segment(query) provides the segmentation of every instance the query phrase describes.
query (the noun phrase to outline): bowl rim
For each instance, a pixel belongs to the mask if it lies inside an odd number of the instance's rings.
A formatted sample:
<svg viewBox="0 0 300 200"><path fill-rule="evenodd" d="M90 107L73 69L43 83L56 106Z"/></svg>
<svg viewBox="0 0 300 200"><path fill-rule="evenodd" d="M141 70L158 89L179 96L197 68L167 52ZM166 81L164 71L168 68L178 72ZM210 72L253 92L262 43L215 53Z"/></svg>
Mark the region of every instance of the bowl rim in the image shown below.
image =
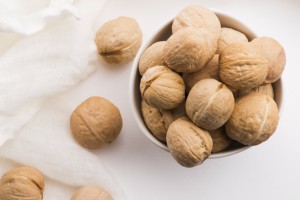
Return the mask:
<svg viewBox="0 0 300 200"><path fill-rule="evenodd" d="M142 118L138 113L142 112L138 108L136 100L136 91L134 90L136 82L136 80L139 75L139 70L138 66L140 58L143 53L153 42L153 38L157 36L161 30L165 29L165 28L171 24L175 17L171 17L173 18L167 20L159 26L159 28L154 31L143 44L139 50L134 60L130 74L129 89L129 98L131 110L134 116L136 122L138 126L144 135L154 144L165 151L169 152L168 147L156 138L153 135L148 129L145 124ZM236 154L246 150L253 146L245 146L240 148L239 148L222 152L214 153L209 156L208 159L222 158ZM214 9L210 9L218 16L222 16L238 22L245 28L246 28L252 32L250 33L258 37L252 30L252 29L246 26L244 22L233 17L225 13ZM279 98L280 104L278 107L279 113L279 117L281 117L283 109L284 101L284 85L282 81L282 77L277 81L281 88L281 94Z"/></svg>

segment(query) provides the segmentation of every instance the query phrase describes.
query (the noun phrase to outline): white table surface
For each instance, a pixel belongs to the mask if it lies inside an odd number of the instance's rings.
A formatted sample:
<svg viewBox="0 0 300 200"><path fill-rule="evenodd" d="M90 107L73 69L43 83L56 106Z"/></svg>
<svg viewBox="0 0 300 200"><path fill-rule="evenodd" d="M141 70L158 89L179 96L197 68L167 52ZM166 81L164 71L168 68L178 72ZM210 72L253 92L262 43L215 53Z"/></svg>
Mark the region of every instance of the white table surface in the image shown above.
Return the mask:
<svg viewBox="0 0 300 200"><path fill-rule="evenodd" d="M228 14L243 22L260 36L266 35L276 38L285 48L287 56L287 64L283 76L285 102L278 129L272 138L263 144L249 149L243 152L229 157L218 159L209 159L202 165L191 169L183 168L173 160L170 154L158 148L143 135L136 124L131 111L129 100L129 80L132 63L119 67L113 67L101 61L92 64L98 65L97 71L90 77L67 93L74 107L90 96L99 95L112 101L120 108L124 124L120 137L111 145L95 152L119 182L130 200L198 200L241 199L245 200L262 199L282 199L293 200L300 199L300 133L299 129L300 119L300 65L298 61L300 50L300 1L296 0L274 1L216 0L212 1L164 0L139 1L135 0L109 0L97 22L99 26L106 21L122 15L134 17L138 21L142 29L145 42L158 27L172 17L185 6L195 2Z"/></svg>
<svg viewBox="0 0 300 200"><path fill-rule="evenodd" d="M97 72L70 92L74 105L93 95L98 95L108 98L120 108L124 121L124 125L120 137L111 145L96 152L121 185L128 196L132 200L180 200L185 199L194 200L241 199L245 200L262 199L284 199L293 200L300 199L300 133L299 129L300 119L300 66L298 61L300 52L300 1L295 0L267 1L216 0L212 1L164 0L139 1L135 0L110 0L106 5L98 21L99 26L106 21L122 15L134 17L139 23L142 29L145 42L158 27L172 17L186 5L196 2L206 6L226 13L238 19L246 24L260 36L266 35L276 38L285 48L287 56L287 64L283 75L284 91L284 108L277 131L270 140L259 146L254 147L236 155L219 159L208 160L202 165L191 169L183 168L174 161L170 154L158 148L143 135L135 123L129 104L129 80L131 68L131 64L117 68L112 67L102 62L97 63L98 67Z"/></svg>

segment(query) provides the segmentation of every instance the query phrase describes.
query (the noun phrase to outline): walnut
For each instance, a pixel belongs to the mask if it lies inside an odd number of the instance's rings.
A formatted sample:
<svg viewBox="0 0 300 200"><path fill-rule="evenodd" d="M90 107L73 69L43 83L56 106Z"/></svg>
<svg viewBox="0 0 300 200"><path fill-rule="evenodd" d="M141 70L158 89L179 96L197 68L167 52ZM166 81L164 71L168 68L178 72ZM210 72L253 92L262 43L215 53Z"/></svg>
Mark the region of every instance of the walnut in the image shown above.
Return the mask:
<svg viewBox="0 0 300 200"><path fill-rule="evenodd" d="M214 130L209 131L209 133L212 138L213 142L213 146L212 153L217 153L222 151L228 147L229 147L232 142L232 141L227 135L225 131L225 127L223 125L221 128Z"/></svg>
<svg viewBox="0 0 300 200"><path fill-rule="evenodd" d="M165 65L163 51L166 41L161 41L153 44L145 50L141 57L139 61L139 71L142 76L148 68L155 66Z"/></svg>
<svg viewBox="0 0 300 200"><path fill-rule="evenodd" d="M248 40L246 36L242 33L233 29L229 28L222 28L221 30L221 34L219 39L218 42L217 52L215 53L219 54L230 44L242 42L248 42Z"/></svg>
<svg viewBox="0 0 300 200"><path fill-rule="evenodd" d="M149 129L152 134L158 139L161 141L166 142L166 136L167 130L169 126L174 120L173 113L169 110L160 110L150 106L144 101L142 101L141 106L142 113L145 123Z"/></svg>
<svg viewBox="0 0 300 200"><path fill-rule="evenodd" d="M274 99L274 93L272 84L263 84L263 85L253 88L249 90L239 90L238 93L238 97L244 96L245 95L251 92L256 92L264 94L269 96Z"/></svg>
<svg viewBox="0 0 300 200"><path fill-rule="evenodd" d="M41 200L43 199L44 183L44 178L42 173L36 169L29 167L16 167L18 168L14 168L7 172L3 175L0 181L0 199L3 200Z"/></svg>
<svg viewBox="0 0 300 200"><path fill-rule="evenodd" d="M266 37L261 37L259 38L255 38L251 43L258 46L261 50L264 57L267 59L268 63L268 74L266 78L265 83L272 83L278 80L280 77L285 67L286 61L286 57L284 49L277 41L272 38Z"/></svg>
<svg viewBox="0 0 300 200"><path fill-rule="evenodd" d="M235 89L250 89L256 87L260 85L265 81L268 71L267 61L262 55L260 49L256 46L249 43L234 43L225 48L220 55L220 77L223 82L231 87Z"/></svg>
<svg viewBox="0 0 300 200"><path fill-rule="evenodd" d="M220 55L216 54L215 55L213 58L205 67L198 71L193 73L184 73L182 76L183 79L185 83L187 93L188 92L189 92L194 85L199 81L201 80L211 78L220 81L219 70L219 56Z"/></svg>
<svg viewBox="0 0 300 200"><path fill-rule="evenodd" d="M71 199L72 200L113 200L112 196L102 188L95 185L88 185L90 186L86 186L82 187L75 192Z"/></svg>
<svg viewBox="0 0 300 200"><path fill-rule="evenodd" d="M98 31L96 35L95 42L98 48L98 52L106 62L114 64L124 64L130 62L136 55L141 45L142 41L142 33L140 28L138 24L134 19L127 17L119 17L119 18L106 22Z"/></svg>
<svg viewBox="0 0 300 200"><path fill-rule="evenodd" d="M200 70L207 65L207 64L213 57L216 51L217 47L217 43L219 35L206 29L197 29L189 27L178 31L170 37L167 41L165 45L164 52L164 59L168 67L172 69L177 72L192 73Z"/></svg>
<svg viewBox="0 0 300 200"><path fill-rule="evenodd" d="M179 118L172 123L169 127L167 134L167 144L171 154L177 162L181 165L185 167L193 167L197 165L200 165L203 161L207 159L211 153L213 144L212 138L207 131L203 130L187 120L183 118Z"/></svg>
<svg viewBox="0 0 300 200"><path fill-rule="evenodd" d="M175 18L172 25L172 32L174 33L181 29L186 27L201 28L212 29L215 31L220 32L221 29L221 25L219 20L215 13L208 9L199 5L191 5L181 10Z"/></svg>
<svg viewBox="0 0 300 200"><path fill-rule="evenodd" d="M101 147L105 144L108 144L112 142L116 139L120 132L122 127L122 120L120 112L118 108L114 104L107 100L101 97L94 96L86 100L77 107L72 114L70 120L70 124L71 130L76 141L84 147L91 149L96 149Z"/></svg>
<svg viewBox="0 0 300 200"><path fill-rule="evenodd" d="M245 145L256 145L261 143L267 140L276 130L279 118L278 113L278 109L276 104L272 98L266 95L259 93L250 93L244 96L237 100L234 110L228 121L225 126L227 135L232 139L237 141Z"/></svg>
<svg viewBox="0 0 300 200"><path fill-rule="evenodd" d="M168 68L164 66L156 66L148 69L145 73L142 78L140 83L140 87L141 95L147 104L158 109L166 110L175 108L179 106L181 102L185 99L185 89L184 82L180 75L179 75Z"/></svg>
<svg viewBox="0 0 300 200"><path fill-rule="evenodd" d="M234 98L232 92L227 88L225 84L213 79L205 79L200 81L196 84L194 86L191 90L187 98L186 103L186 111L188 116L194 124L204 129L209 130L214 130L224 125L229 118L234 108Z"/></svg>

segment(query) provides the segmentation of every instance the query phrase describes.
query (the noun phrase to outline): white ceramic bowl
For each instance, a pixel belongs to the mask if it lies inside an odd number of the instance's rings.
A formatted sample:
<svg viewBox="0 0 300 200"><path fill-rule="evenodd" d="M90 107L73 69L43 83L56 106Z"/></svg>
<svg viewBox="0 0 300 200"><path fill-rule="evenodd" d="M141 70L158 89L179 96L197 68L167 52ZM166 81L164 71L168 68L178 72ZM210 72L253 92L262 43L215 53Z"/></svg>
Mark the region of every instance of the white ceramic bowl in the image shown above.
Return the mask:
<svg viewBox="0 0 300 200"><path fill-rule="evenodd" d="M139 73L138 66L139 61L142 53L152 44L158 41L162 41L167 40L172 33L171 29L172 23L172 19L163 26L158 29L156 33L152 36L148 42L144 43L136 57L133 64L130 79L130 87L129 92L132 111L136 121L141 130L142 133L156 145L164 150L168 151L167 145L154 137L148 129L143 120L141 109L141 99L139 86L141 77ZM245 34L250 41L257 36L249 28L240 22L233 18L229 16L219 12L215 12L219 19L221 23L222 27L227 27L232 28L241 32ZM209 158L216 158L223 157L235 154L245 150L251 146L242 146L236 143L235 143L226 150L222 152L212 154ZM275 99L280 112L281 109L283 98L282 80L280 79L273 84Z"/></svg>

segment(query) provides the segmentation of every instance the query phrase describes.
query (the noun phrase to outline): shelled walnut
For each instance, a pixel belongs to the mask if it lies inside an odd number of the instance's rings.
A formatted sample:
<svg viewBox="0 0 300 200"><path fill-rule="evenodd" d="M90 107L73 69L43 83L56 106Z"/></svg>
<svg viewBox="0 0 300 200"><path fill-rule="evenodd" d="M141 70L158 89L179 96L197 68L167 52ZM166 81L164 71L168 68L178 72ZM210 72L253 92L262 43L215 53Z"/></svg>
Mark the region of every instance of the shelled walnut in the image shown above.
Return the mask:
<svg viewBox="0 0 300 200"><path fill-rule="evenodd" d="M177 32L177 31L187 27L200 28L210 29L215 32L220 32L221 26L220 22L218 18L215 13L208 9L199 5L191 5L186 7L181 11L179 12L173 21L172 27L172 31L173 33Z"/></svg>
<svg viewBox="0 0 300 200"><path fill-rule="evenodd" d="M276 130L279 118L278 109L276 104L272 98L266 95L258 93L250 93L242 97L237 101L233 112L225 126L227 135L231 138L245 145L256 145L261 143L267 140Z"/></svg>
<svg viewBox="0 0 300 200"><path fill-rule="evenodd" d="M238 93L238 97L244 96L245 95L251 92L256 92L267 95L274 99L274 92L272 84L265 84L261 85L257 87L253 88L249 90L250 89L246 90L239 90Z"/></svg>
<svg viewBox="0 0 300 200"><path fill-rule="evenodd" d="M220 152L229 147L232 142L232 140L228 137L226 133L225 128L223 125L221 128L215 130L209 131L209 133L212 138L213 142L213 146L212 153L215 153Z"/></svg>
<svg viewBox="0 0 300 200"><path fill-rule="evenodd" d="M203 161L206 160L211 153L212 149L213 143L212 139L208 132L198 127L191 122L184 118L179 118L172 123L169 128L167 134L167 144L170 151L175 160L181 165L187 167L193 167L202 164Z"/></svg>
<svg viewBox="0 0 300 200"><path fill-rule="evenodd" d="M105 61L109 63L116 64L125 64L131 61L136 55L141 45L142 41L142 32L138 24L135 19L128 17L118 17L118 18L107 22L98 30L96 35L95 42L98 49L98 52Z"/></svg>
<svg viewBox="0 0 300 200"><path fill-rule="evenodd" d="M285 67L286 61L286 57L284 49L279 43L279 42L272 38L268 37L259 37L251 41L252 44L257 46L260 48L263 55L266 58L268 67L268 73L266 78L265 83L272 83L278 80L280 77Z"/></svg>
<svg viewBox="0 0 300 200"><path fill-rule="evenodd" d="M122 118L119 110L114 104L107 100L101 97L94 96L86 100L77 107L72 114L70 120L70 126L74 137L78 143L84 147L91 149L96 149L101 147L105 144L108 144L112 142L116 139L120 132L122 127Z"/></svg>
<svg viewBox="0 0 300 200"><path fill-rule="evenodd" d="M186 110L187 114L194 124L198 126L207 130L214 130L224 125L229 118L234 108L234 98L232 92L222 83L216 80L212 79L204 79L195 84L191 90L187 98L186 105Z"/></svg>
<svg viewBox="0 0 300 200"><path fill-rule="evenodd" d="M211 61L203 68L200 70L196 72L192 73L184 73L182 76L185 83L187 93L188 92L189 92L194 85L199 81L210 78L220 81L219 72L219 55L217 54L215 54Z"/></svg>
<svg viewBox="0 0 300 200"><path fill-rule="evenodd" d="M112 196L102 188L95 185L88 185L90 186L86 186L82 187L75 192L72 197L71 200L113 200Z"/></svg>
<svg viewBox="0 0 300 200"><path fill-rule="evenodd" d="M200 70L206 66L208 62L212 59L216 51L217 47L217 43L219 36L219 32L212 32L207 29L199 29L188 27L178 31L171 36L167 41L164 48L164 59L167 66L177 72L192 73Z"/></svg>
<svg viewBox="0 0 300 200"><path fill-rule="evenodd" d="M228 45L241 42L248 42L248 40L246 36L242 33L233 29L229 28L227 28L223 27L221 30L221 34L219 39L218 42L217 52L215 53L220 54Z"/></svg>
<svg viewBox="0 0 300 200"><path fill-rule="evenodd" d="M16 167L5 173L2 177L0 181L0 199L3 200L41 200L43 199L44 183L44 177L42 173L36 169L31 167Z"/></svg>
<svg viewBox="0 0 300 200"><path fill-rule="evenodd" d="M141 57L139 61L139 69L140 75L143 75L146 71L147 69L151 67L156 66L166 65L164 61L164 57L163 52L166 41L160 41L153 44L145 50Z"/></svg>
<svg viewBox="0 0 300 200"><path fill-rule="evenodd" d="M169 126L174 120L173 113L169 110L160 110L150 106L143 100L141 104L141 108L143 117L146 124L149 129L154 136L161 141L165 142L166 140L166 136L167 130Z"/></svg>
<svg viewBox="0 0 300 200"><path fill-rule="evenodd" d="M176 108L185 98L185 89L184 82L180 75L179 75L168 68L164 66L157 66L150 68L146 71L141 80L140 85L140 89L142 98L144 99L146 103L155 108L164 110Z"/></svg>
<svg viewBox="0 0 300 200"><path fill-rule="evenodd" d="M235 89L250 89L258 86L262 84L266 79L268 72L268 64L266 58L262 55L261 50L257 46L250 43L246 43L235 43L230 45L223 50L220 55L220 77L223 82L231 87Z"/></svg>

